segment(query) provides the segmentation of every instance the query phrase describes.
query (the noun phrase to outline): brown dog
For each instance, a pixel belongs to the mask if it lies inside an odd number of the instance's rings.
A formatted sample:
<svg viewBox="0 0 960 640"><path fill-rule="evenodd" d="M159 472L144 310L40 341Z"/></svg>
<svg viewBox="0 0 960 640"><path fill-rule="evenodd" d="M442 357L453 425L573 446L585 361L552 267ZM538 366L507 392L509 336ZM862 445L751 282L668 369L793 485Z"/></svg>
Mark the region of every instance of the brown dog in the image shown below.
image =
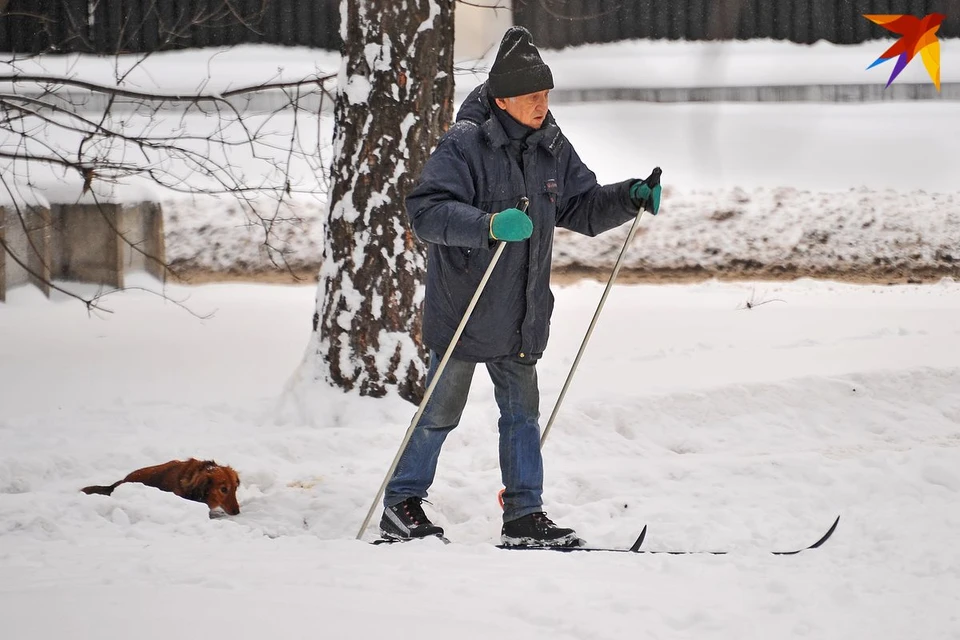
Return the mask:
<svg viewBox="0 0 960 640"><path fill-rule="evenodd" d="M86 494L110 495L117 486L124 483L135 482L140 483L173 493L189 500L204 503L212 510L221 507L228 515L238 515L240 511L236 495L239 479L237 473L230 466L221 466L213 461L202 461L191 458L185 461L175 460L158 465L139 469L128 474L124 479L109 486L91 486L81 489Z"/></svg>

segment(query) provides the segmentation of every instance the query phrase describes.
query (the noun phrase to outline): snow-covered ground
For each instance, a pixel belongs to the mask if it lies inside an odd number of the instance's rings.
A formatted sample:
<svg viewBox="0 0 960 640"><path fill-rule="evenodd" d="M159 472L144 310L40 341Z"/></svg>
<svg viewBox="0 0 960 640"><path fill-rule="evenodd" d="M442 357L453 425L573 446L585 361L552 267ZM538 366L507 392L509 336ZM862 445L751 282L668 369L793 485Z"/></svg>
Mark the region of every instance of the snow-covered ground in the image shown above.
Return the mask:
<svg viewBox="0 0 960 640"><path fill-rule="evenodd" d="M648 175L654 166L662 166L665 193L660 216L646 219L624 266L649 272L699 268L718 273L740 273L746 266L758 273L851 274L889 273L892 269L960 277L960 161L955 141L960 139L960 107L951 102L918 102L837 104L715 104L657 105L627 102L568 104L553 107L554 115L582 158L604 184ZM219 271L232 264L256 268L272 268L262 249L263 230L242 214L234 201L192 201L164 199L168 260L182 267ZM283 248L292 267L315 266L322 246L322 205L312 198L295 202L285 224L276 225L272 245ZM555 265L611 268L625 237L626 230L591 239L558 232L555 247Z"/></svg>
<svg viewBox="0 0 960 640"><path fill-rule="evenodd" d="M17 288L0 311L0 610L4 639L168 637L172 634L256 639L269 637L648 638L960 638L960 366L960 284L877 287L800 280L788 284L621 285L614 289L546 446L546 508L596 545L627 545L648 524L647 548L732 550L727 556L576 555L500 552L492 546L499 534L496 410L487 376L477 375L462 425L447 442L429 509L457 543L375 547L354 538L414 410L400 400L361 400L318 387L296 403L281 393L309 338L314 287L228 284L168 288L167 294L210 318L202 321L154 295L132 290L104 302L116 313L88 317L80 304ZM116 480L137 467L189 456L215 459L239 470L241 515L209 520L205 507L144 486L124 485L111 497L82 495L79 487ZM559 287L551 347L540 367L544 414L549 414L601 292L599 283ZM813 542L839 514L841 525L826 547L798 556L767 555Z"/></svg>
<svg viewBox="0 0 960 640"><path fill-rule="evenodd" d="M960 276L960 202L957 183L960 168L955 141L960 138L959 108L952 100L869 103L716 103L679 105L620 102L553 104L552 111L578 152L604 183L648 175L653 166L661 166L667 192L659 220L648 221L626 258L625 267L647 273L698 270L732 275L825 274L873 277L914 274ZM889 64L864 70L878 56L879 40L847 48L821 43L811 46L769 41L714 43L636 42L545 51L544 58L552 67L558 88L676 87L885 82ZM200 206L166 200L168 259L184 268L220 271L226 263L271 267L259 244L263 233L257 225L221 214L230 202ZM277 226L275 245L283 248L292 267L314 266L322 243L322 208L312 199L294 204L290 224ZM613 264L626 231L590 240L558 233L555 252L556 266L608 268ZM943 82L960 80L960 40L941 43ZM915 60L896 81L929 83L924 66ZM462 73L457 76L458 97L484 79L483 74ZM215 235L216 244L195 232L200 227ZM320 132L328 136L333 125L325 118Z"/></svg>

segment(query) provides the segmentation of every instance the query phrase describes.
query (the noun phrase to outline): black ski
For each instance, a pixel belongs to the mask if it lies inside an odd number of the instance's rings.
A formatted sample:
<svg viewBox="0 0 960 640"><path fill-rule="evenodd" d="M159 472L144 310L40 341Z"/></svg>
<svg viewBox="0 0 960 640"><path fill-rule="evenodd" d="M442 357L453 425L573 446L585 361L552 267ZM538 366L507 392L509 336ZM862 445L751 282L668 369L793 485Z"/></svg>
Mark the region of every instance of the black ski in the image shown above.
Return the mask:
<svg viewBox="0 0 960 640"><path fill-rule="evenodd" d="M644 526L636 541L628 548L579 546L567 547L545 547L529 546L497 545L497 548L505 550L530 551L579 552L631 553L644 554L689 555L697 554L720 555L728 555L730 551L702 550L653 550L641 548L647 533L647 526ZM799 549L787 551L772 551L772 555L793 555L820 547L832 536L839 524L840 516L837 517L825 534L813 544ZM405 543L415 540L422 540L426 538L419 538L407 540L382 538L370 542L374 545ZM427 537L437 537L445 544L451 544L451 540L441 535Z"/></svg>
<svg viewBox="0 0 960 640"><path fill-rule="evenodd" d="M572 547L547 547L525 546L512 546L498 545L499 549L528 551L533 550L563 552L604 552L682 555L700 554L725 555L730 551L688 550L653 550L641 549L648 529L645 525L637 540L628 548L613 548L584 546ZM794 555L802 552L820 547L832 536L838 526L840 517L838 516L834 522L823 536L811 545L796 550L786 551L772 551L773 555Z"/></svg>
<svg viewBox="0 0 960 640"><path fill-rule="evenodd" d="M626 553L645 553L640 548L645 538L648 526L644 526L639 536L630 548L612 548L581 546L559 547L520 546L512 545L497 545L497 548L507 550L536 550L566 552L603 552Z"/></svg>
<svg viewBox="0 0 960 640"><path fill-rule="evenodd" d="M451 544L451 540L442 535L433 535L422 538L396 539L390 538L381 538L373 541L370 543L374 545L391 544L396 544L405 543L418 540L424 540L430 538L436 538L441 540L445 544Z"/></svg>

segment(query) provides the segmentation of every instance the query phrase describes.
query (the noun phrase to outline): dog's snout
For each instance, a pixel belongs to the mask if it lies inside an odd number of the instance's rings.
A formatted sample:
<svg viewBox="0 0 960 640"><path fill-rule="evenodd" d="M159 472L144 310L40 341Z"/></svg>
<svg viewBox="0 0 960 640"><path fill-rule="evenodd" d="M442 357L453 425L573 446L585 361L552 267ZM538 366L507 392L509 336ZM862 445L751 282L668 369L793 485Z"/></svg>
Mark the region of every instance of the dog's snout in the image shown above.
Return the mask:
<svg viewBox="0 0 960 640"><path fill-rule="evenodd" d="M227 515L238 515L240 511L238 500L235 494L230 494L221 502L219 506Z"/></svg>

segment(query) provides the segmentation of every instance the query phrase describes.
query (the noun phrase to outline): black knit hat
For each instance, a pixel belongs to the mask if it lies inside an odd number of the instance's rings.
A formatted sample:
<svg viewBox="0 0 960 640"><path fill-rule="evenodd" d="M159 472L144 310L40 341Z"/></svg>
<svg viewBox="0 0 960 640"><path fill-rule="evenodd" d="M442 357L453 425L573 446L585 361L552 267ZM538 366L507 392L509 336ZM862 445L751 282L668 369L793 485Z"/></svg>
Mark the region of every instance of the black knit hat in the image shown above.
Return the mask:
<svg viewBox="0 0 960 640"><path fill-rule="evenodd" d="M489 73L488 84L490 95L495 98L504 98L533 93L554 87L552 74L548 66L543 62L537 49L533 43L531 33L524 27L514 26L507 30L503 38L495 60Z"/></svg>

